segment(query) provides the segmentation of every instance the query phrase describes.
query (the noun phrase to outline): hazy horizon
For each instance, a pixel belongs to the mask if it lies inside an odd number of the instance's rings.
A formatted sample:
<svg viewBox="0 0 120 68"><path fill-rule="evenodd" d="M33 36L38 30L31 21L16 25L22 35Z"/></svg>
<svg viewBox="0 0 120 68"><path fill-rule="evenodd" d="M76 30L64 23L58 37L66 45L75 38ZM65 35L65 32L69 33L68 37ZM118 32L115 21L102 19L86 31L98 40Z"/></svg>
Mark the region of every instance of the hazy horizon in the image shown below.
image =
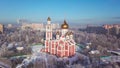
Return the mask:
<svg viewBox="0 0 120 68"><path fill-rule="evenodd" d="M3 24L11 23L13 24L18 22L15 22L19 19L24 19L34 23L35 22L45 22L47 21L47 17L51 17L52 22L55 22L62 23L64 19L66 19L68 23L73 24L73 23L78 24L115 24L120 23L120 7L119 9L120 4L120 0L91 0L93 1L87 0L1 0L0 3L0 23L5 23Z"/></svg>

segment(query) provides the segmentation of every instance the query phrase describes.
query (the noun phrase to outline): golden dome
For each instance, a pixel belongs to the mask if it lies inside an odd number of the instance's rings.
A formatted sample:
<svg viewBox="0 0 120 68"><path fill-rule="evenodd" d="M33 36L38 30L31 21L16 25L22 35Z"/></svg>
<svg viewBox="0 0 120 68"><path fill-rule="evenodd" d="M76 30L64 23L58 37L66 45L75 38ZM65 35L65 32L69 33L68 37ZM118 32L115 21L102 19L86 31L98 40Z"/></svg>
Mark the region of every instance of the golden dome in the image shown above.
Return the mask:
<svg viewBox="0 0 120 68"><path fill-rule="evenodd" d="M48 17L47 21L51 21L51 19L52 18Z"/></svg>
<svg viewBox="0 0 120 68"><path fill-rule="evenodd" d="M69 27L70 26L66 23L65 19L64 22L61 26L62 29L68 29Z"/></svg>
<svg viewBox="0 0 120 68"><path fill-rule="evenodd" d="M67 32L65 35L65 36L69 35L73 35L73 34L72 30L71 32Z"/></svg>

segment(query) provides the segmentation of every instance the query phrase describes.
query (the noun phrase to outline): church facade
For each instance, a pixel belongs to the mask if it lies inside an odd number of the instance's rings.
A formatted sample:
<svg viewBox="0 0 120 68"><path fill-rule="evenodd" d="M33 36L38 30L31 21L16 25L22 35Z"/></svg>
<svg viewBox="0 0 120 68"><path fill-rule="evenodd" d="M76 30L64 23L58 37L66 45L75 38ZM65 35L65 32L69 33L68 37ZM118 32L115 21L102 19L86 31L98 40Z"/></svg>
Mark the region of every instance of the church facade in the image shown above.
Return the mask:
<svg viewBox="0 0 120 68"><path fill-rule="evenodd" d="M73 56L75 53L75 44L76 44L73 38L73 32L69 30L68 31L69 26L65 20L64 19L64 23L61 25L61 29L56 31L56 36L54 40L53 38L53 34L51 21L50 17L48 17L46 27L46 32L45 47L44 52L46 52L51 54L56 55L60 57L66 57Z"/></svg>

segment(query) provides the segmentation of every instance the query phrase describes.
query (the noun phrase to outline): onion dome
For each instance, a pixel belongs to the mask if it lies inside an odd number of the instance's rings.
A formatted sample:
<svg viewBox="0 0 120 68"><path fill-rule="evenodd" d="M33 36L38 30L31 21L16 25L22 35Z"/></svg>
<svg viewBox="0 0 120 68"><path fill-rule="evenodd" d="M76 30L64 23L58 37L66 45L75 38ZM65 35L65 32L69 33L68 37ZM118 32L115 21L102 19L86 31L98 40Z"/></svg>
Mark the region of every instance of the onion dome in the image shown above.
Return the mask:
<svg viewBox="0 0 120 68"><path fill-rule="evenodd" d="M73 35L73 34L72 30L69 34L69 35Z"/></svg>
<svg viewBox="0 0 120 68"><path fill-rule="evenodd" d="M69 27L69 26L66 21L65 19L64 22L61 26L62 29L68 29Z"/></svg>
<svg viewBox="0 0 120 68"><path fill-rule="evenodd" d="M65 35L65 36L69 35L69 33L68 31Z"/></svg>
<svg viewBox="0 0 120 68"><path fill-rule="evenodd" d="M51 19L52 18L48 17L47 21L51 21Z"/></svg>
<svg viewBox="0 0 120 68"><path fill-rule="evenodd" d="M60 32L58 31L57 30L56 35L60 35Z"/></svg>

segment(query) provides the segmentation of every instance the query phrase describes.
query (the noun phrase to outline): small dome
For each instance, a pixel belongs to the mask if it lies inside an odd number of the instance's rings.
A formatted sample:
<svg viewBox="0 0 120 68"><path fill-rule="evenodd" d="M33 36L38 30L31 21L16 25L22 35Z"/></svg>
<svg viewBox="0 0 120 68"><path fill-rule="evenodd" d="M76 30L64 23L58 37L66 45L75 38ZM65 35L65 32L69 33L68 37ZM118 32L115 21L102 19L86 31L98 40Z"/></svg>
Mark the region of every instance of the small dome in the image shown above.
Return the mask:
<svg viewBox="0 0 120 68"><path fill-rule="evenodd" d="M69 34L69 35L73 35L73 34L72 30Z"/></svg>
<svg viewBox="0 0 120 68"><path fill-rule="evenodd" d="M68 31L65 35L65 36L69 35L69 33Z"/></svg>
<svg viewBox="0 0 120 68"><path fill-rule="evenodd" d="M62 29L68 29L69 27L69 26L66 22L66 20L64 20L64 22L61 26Z"/></svg>
<svg viewBox="0 0 120 68"><path fill-rule="evenodd" d="M56 35L60 35L60 32L58 31L57 30Z"/></svg>
<svg viewBox="0 0 120 68"><path fill-rule="evenodd" d="M51 21L51 19L52 18L48 17L47 21Z"/></svg>

